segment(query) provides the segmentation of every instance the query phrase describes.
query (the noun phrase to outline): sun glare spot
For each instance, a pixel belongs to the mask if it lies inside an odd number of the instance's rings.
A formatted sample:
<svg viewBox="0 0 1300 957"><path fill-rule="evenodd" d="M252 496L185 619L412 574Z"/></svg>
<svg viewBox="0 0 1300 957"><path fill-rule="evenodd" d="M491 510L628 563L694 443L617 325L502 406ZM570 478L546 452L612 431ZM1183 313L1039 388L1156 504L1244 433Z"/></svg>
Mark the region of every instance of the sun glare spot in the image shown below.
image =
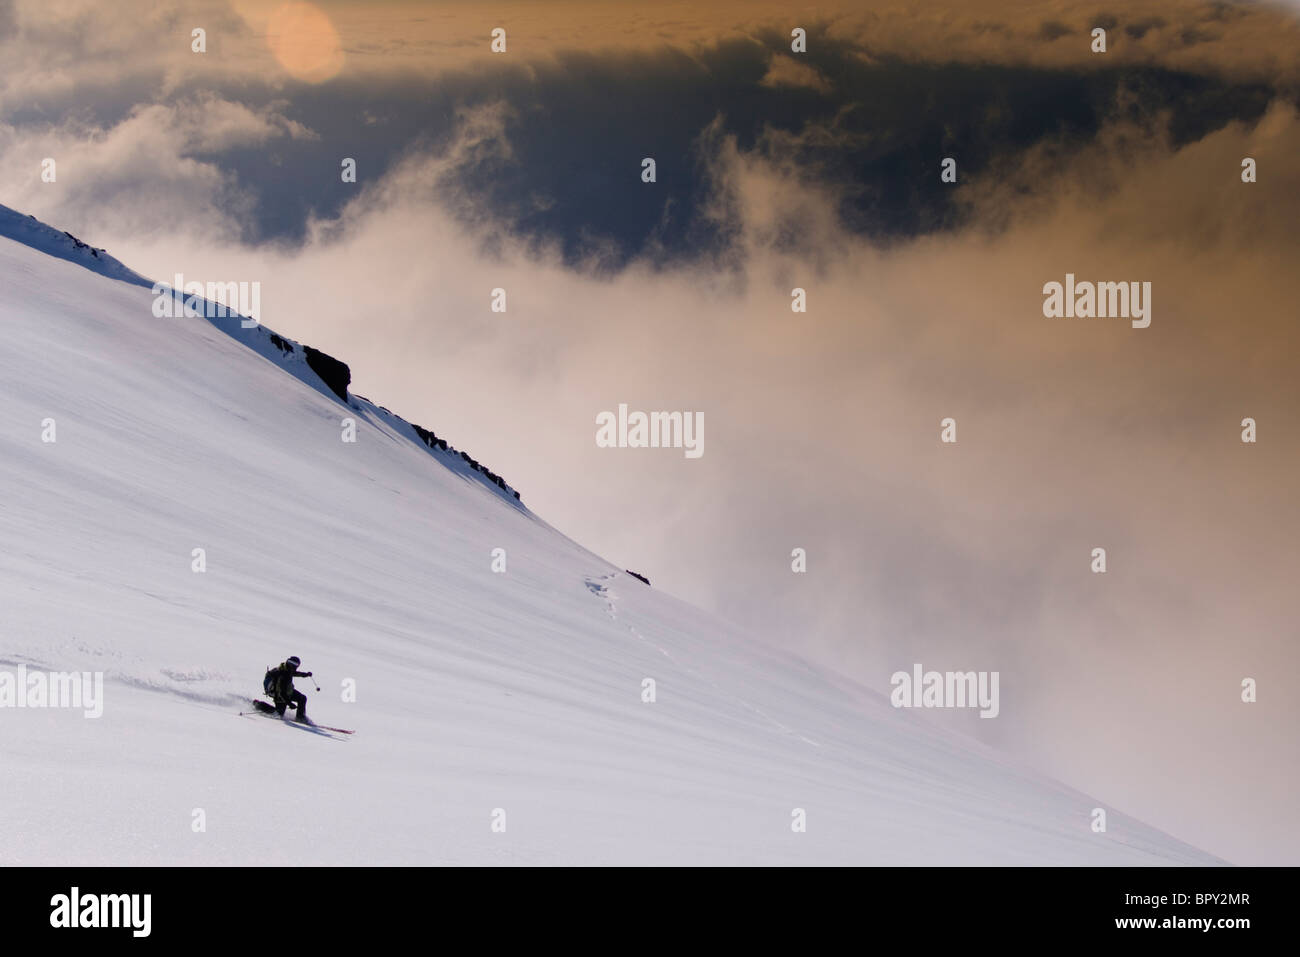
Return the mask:
<svg viewBox="0 0 1300 957"><path fill-rule="evenodd" d="M339 34L328 16L315 5L305 2L289 2L278 7L271 16L267 26L267 41L271 51L282 67L294 78L311 83L321 83L334 77L341 69L345 59Z"/></svg>

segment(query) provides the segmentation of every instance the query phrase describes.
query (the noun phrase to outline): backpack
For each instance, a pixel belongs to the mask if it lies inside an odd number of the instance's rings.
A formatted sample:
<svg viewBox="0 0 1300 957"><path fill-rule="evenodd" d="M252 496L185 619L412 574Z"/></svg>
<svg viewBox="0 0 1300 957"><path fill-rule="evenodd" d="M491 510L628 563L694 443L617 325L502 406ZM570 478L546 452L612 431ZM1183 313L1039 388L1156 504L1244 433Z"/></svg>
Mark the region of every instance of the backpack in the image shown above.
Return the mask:
<svg viewBox="0 0 1300 957"><path fill-rule="evenodd" d="M275 694L277 674L276 668L269 668L265 675L263 685L264 693L273 698Z"/></svg>

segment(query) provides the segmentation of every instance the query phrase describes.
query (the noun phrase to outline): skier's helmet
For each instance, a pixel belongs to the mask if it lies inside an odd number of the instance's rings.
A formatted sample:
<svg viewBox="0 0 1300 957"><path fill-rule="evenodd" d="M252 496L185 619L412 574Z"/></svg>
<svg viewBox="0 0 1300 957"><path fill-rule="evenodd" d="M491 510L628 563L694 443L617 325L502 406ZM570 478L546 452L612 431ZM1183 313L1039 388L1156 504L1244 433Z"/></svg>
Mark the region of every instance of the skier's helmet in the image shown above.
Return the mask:
<svg viewBox="0 0 1300 957"><path fill-rule="evenodd" d="M290 656L285 663L295 670L300 666L301 662L297 656Z"/></svg>

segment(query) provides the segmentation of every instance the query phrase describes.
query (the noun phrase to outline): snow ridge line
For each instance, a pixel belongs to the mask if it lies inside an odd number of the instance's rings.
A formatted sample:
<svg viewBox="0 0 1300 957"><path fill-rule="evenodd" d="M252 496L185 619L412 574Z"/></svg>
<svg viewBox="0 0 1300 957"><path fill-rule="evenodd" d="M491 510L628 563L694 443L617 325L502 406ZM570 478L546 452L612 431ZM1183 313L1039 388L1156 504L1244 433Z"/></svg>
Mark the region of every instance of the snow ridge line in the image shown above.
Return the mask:
<svg viewBox="0 0 1300 957"><path fill-rule="evenodd" d="M257 320L198 295L192 297L134 272L101 248L93 247L67 232L62 232L35 218L0 204L0 236L45 254L73 263L108 278L151 289L155 295L169 294L178 299L177 309L192 301L195 310L212 325L304 383L377 422L382 422L427 452L448 469L481 484L513 506L525 511L518 492L496 473L428 430L404 419L384 407L348 390L352 378L347 364L321 351L278 334Z"/></svg>

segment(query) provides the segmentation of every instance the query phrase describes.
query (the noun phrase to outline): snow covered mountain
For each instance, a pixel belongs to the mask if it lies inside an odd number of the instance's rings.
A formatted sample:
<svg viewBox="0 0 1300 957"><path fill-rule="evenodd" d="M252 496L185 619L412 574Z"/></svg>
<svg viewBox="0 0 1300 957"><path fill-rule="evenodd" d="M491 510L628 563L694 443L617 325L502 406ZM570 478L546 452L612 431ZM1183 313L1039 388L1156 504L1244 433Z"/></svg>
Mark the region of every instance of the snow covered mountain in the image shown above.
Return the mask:
<svg viewBox="0 0 1300 957"><path fill-rule="evenodd" d="M0 707L0 864L1092 864L1223 863L1114 810L1103 835L1089 829L1095 800L889 704L884 698L763 643L642 583L571 541L532 514L505 481L424 430L349 392L341 363L237 319L156 318L152 282L81 241L0 206L0 651L0 672L103 672L103 716L70 709ZM323 690L299 678L319 723L357 729L348 739L240 712L259 689L265 667L296 653ZM791 830L794 809L806 811L807 833ZM644 679L655 681L655 701L643 701Z"/></svg>

